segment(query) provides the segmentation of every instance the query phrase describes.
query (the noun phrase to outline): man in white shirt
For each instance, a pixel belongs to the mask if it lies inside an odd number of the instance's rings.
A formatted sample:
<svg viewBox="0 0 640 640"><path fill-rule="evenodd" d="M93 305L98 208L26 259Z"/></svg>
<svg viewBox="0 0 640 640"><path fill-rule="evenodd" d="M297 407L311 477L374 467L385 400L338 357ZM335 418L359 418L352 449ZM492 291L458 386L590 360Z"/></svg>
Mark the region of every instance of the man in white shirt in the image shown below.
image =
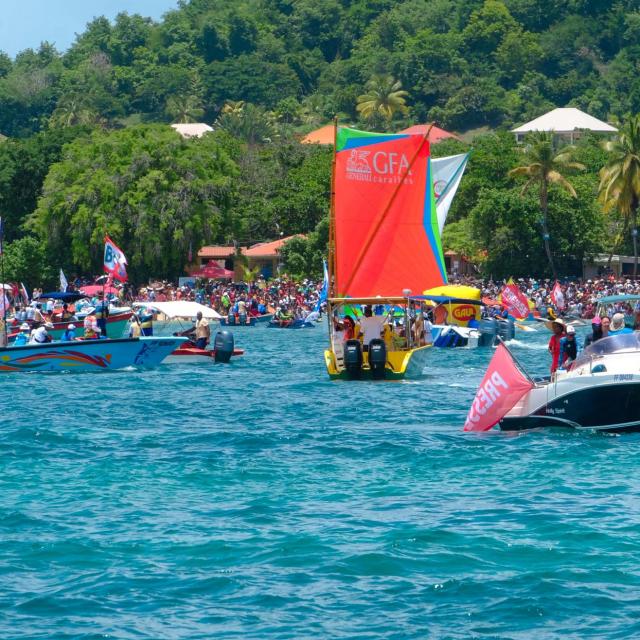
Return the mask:
<svg viewBox="0 0 640 640"><path fill-rule="evenodd" d="M359 324L361 333L363 334L363 350L368 352L368 347L371 340L380 338L383 328L385 320L384 316L374 316L370 304L364 307L364 315L360 320Z"/></svg>

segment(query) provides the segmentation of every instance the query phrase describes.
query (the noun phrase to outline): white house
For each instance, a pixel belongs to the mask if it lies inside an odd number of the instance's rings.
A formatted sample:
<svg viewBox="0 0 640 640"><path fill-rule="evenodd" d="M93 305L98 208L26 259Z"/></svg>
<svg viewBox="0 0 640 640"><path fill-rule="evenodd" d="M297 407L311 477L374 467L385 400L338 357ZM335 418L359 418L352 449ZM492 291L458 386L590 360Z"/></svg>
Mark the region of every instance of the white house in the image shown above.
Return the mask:
<svg viewBox="0 0 640 640"><path fill-rule="evenodd" d="M521 142L526 134L535 131L553 132L559 136L568 139L571 143L580 136L580 131L587 130L604 134L612 134L618 132L615 127L575 108L557 108L535 119L512 130L518 142Z"/></svg>
<svg viewBox="0 0 640 640"><path fill-rule="evenodd" d="M198 137L196 138L202 137L205 133L213 131L213 128L205 123L178 123L170 125L183 137L186 138Z"/></svg>

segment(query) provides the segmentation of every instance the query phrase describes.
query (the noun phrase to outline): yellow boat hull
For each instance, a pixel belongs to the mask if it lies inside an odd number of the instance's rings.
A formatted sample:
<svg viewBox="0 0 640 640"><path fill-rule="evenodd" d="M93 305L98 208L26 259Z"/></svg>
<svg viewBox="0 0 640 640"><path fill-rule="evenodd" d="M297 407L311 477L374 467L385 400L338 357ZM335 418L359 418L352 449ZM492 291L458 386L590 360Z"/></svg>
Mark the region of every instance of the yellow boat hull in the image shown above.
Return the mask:
<svg viewBox="0 0 640 640"><path fill-rule="evenodd" d="M412 349L388 352L384 380L392 380L419 377L427 363L428 353L433 345L426 345ZM339 366L334 350L328 349L324 353L327 371L331 379L343 379L348 380L353 379L347 370ZM373 379L368 362L368 354L364 353L360 379Z"/></svg>

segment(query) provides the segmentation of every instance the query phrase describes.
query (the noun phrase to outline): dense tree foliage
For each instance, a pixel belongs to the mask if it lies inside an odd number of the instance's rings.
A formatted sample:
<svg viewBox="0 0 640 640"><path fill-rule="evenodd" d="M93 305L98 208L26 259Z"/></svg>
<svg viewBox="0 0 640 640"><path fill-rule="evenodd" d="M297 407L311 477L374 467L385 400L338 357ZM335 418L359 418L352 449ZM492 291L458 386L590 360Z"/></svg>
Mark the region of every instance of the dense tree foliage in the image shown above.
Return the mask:
<svg viewBox="0 0 640 640"><path fill-rule="evenodd" d="M122 12L112 23L103 17L94 18L64 54L46 42L13 58L0 53L0 133L10 138L0 143L0 215L5 216L8 245L16 255L33 257L35 270L47 257L74 271L97 269L102 235L107 229L129 254L134 278L178 274L189 251L208 241L246 243L297 233L308 234L285 252L288 268L295 273L320 273L329 197L331 149L298 143L296 137L336 116L364 128L396 129L428 120L467 134L474 152L451 212L444 245L471 255L485 271L499 275L547 272L540 206L533 192L521 196L522 184L508 172L523 164L509 128L556 106L577 106L600 118L623 123L640 110L640 9L636 0L237 0L182 0L158 22ZM560 273L575 271L583 255L598 251L630 251L630 216L624 207L598 203L598 171L615 160L596 138L584 137L577 146L575 159L587 168L570 179L576 198L551 184L545 213L552 257ZM207 121L216 131L200 140L182 140L166 126L168 122ZM470 149L459 141L448 141L434 147L434 154L445 155Z"/></svg>
<svg viewBox="0 0 640 640"><path fill-rule="evenodd" d="M149 121L193 118L214 121L225 102L242 100L273 110L285 98L302 105L312 103L325 119L342 112L352 120L371 120L371 110L357 110L358 96L369 96L385 118L394 117L397 125L408 119L433 120L460 131L482 126L508 126L528 119L551 106L576 105L601 118L621 118L627 113L640 111L640 80L637 72L640 61L640 11L636 0L603 0L599 2L561 2L557 0L331 0L241 0L230 4L221 0L183 0L159 22L122 12L112 23L102 17L92 20L65 54L45 42L36 50L25 50L14 59L0 57L0 133L21 137L47 126L96 122L115 124L133 116ZM388 112L386 96L405 90L408 110L393 104Z"/></svg>

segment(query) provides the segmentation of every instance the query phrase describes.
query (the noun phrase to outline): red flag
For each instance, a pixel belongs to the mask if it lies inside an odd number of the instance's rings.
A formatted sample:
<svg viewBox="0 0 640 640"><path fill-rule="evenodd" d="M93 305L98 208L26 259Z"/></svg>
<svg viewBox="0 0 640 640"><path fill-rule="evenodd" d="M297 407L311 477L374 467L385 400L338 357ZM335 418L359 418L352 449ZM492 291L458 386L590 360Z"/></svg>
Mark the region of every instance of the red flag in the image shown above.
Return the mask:
<svg viewBox="0 0 640 640"><path fill-rule="evenodd" d="M127 260L124 254L107 235L105 237L104 260L104 270L117 280L121 282L126 282L128 277L126 270Z"/></svg>
<svg viewBox="0 0 640 640"><path fill-rule="evenodd" d="M558 281L556 281L552 290L551 294L551 298L553 302L557 309L561 310L565 310L565 298L560 285Z"/></svg>
<svg viewBox="0 0 640 640"><path fill-rule="evenodd" d="M534 385L517 367L508 349L500 342L495 352L477 392L466 419L464 427L464 431L487 431L497 424Z"/></svg>
<svg viewBox="0 0 640 640"><path fill-rule="evenodd" d="M505 306L508 312L518 320L525 319L529 314L529 306L527 297L521 292L516 284L512 283L504 286L501 293L503 306Z"/></svg>

